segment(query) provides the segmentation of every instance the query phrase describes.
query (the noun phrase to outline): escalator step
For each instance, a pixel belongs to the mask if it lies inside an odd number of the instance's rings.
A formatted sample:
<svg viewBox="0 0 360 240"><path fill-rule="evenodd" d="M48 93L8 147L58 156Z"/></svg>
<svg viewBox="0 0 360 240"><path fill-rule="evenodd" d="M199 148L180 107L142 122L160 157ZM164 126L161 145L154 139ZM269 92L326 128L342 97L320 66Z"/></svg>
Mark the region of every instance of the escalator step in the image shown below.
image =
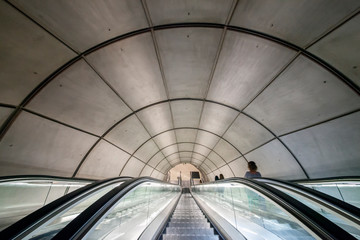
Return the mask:
<svg viewBox="0 0 360 240"><path fill-rule="evenodd" d="M196 223L180 222L170 222L168 226L171 227L186 227L203 228L210 228L210 223L208 222L204 223L200 223L194 222Z"/></svg>
<svg viewBox="0 0 360 240"><path fill-rule="evenodd" d="M166 229L166 234L185 234L208 235L213 236L214 234L214 230L210 228L195 228L173 227L169 227L167 228Z"/></svg>
<svg viewBox="0 0 360 240"><path fill-rule="evenodd" d="M183 234L164 234L163 236L163 240L219 240L219 237L215 235L211 236L207 235L201 235Z"/></svg>

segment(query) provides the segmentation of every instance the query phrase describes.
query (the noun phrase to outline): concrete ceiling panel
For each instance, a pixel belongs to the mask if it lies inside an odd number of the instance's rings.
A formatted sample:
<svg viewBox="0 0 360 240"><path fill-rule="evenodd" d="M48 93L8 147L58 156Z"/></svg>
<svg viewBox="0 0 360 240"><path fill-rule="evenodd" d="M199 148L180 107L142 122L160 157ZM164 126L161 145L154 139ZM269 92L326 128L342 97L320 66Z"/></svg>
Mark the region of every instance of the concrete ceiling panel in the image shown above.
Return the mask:
<svg viewBox="0 0 360 240"><path fill-rule="evenodd" d="M149 107L137 113L142 123L144 124L146 129L150 132L151 136L153 136L164 131L168 130L173 128L172 119L169 105L168 103L164 103L162 104L158 104L151 107Z"/></svg>
<svg viewBox="0 0 360 240"><path fill-rule="evenodd" d="M205 104L201 119L200 126L199 128L202 129L212 132L218 135L222 135L230 125L236 117L238 115L238 111L236 111L230 108L222 106L222 105L210 103L205 103Z"/></svg>
<svg viewBox="0 0 360 240"><path fill-rule="evenodd" d="M219 102L232 106L238 109L243 109L280 71L296 54L296 52L274 42L250 35L232 31L228 31L226 35L214 75L207 98Z"/></svg>
<svg viewBox="0 0 360 240"><path fill-rule="evenodd" d="M285 136L281 138L292 150L295 155L299 160L311 178L323 178L337 176L356 176L360 175L360 118L360 112L357 112L350 115L334 120Z"/></svg>
<svg viewBox="0 0 360 240"><path fill-rule="evenodd" d="M233 173L228 165L226 165L220 168L219 169L220 173L223 174L224 178L227 178L234 177L234 173Z"/></svg>
<svg viewBox="0 0 360 240"><path fill-rule="evenodd" d="M178 146L179 151L187 151L192 152L194 148L194 144L190 143L179 143Z"/></svg>
<svg viewBox="0 0 360 240"><path fill-rule="evenodd" d="M139 160L133 157L128 161L128 162L123 169L121 173L121 176L124 176L137 177L139 176L145 164Z"/></svg>
<svg viewBox="0 0 360 240"><path fill-rule="evenodd" d="M0 169L0 175L37 174L61 176L71 177L80 162L87 152L97 140L98 138L45 119L26 112L22 112L4 137L0 143L0 163L2 167Z"/></svg>
<svg viewBox="0 0 360 240"><path fill-rule="evenodd" d="M207 147L211 149L214 147L219 140L219 139L220 138L215 135L208 132L203 131L199 130L198 133L196 141L196 143L198 143Z"/></svg>
<svg viewBox="0 0 360 240"><path fill-rule="evenodd" d="M212 171L213 171L217 169L216 165L211 161L209 159L205 159L204 163L203 161L203 166L204 164Z"/></svg>
<svg viewBox="0 0 360 240"><path fill-rule="evenodd" d="M269 143L245 155L245 156L248 161L253 161L258 165L258 170L262 175L264 177L284 179L305 179L306 176L294 158L286 148L277 140L274 140Z"/></svg>
<svg viewBox="0 0 360 240"><path fill-rule="evenodd" d="M205 156L195 152L193 152L192 157L193 160L198 160L202 162L206 157Z"/></svg>
<svg viewBox="0 0 360 240"><path fill-rule="evenodd" d="M229 162L239 157L240 157L240 155L239 151L227 142L222 139L220 139L220 140L216 146L214 147L214 151L218 154L227 162Z"/></svg>
<svg viewBox="0 0 360 240"><path fill-rule="evenodd" d="M240 151L244 154L253 149L270 140L275 137L267 130L258 123L253 120L245 115L241 113L228 130L224 135L224 139L230 142Z"/></svg>
<svg viewBox="0 0 360 240"><path fill-rule="evenodd" d="M134 154L134 156L140 159L145 162L146 162L155 154L159 151L159 149L156 145L153 140L149 140L138 149Z"/></svg>
<svg viewBox="0 0 360 240"><path fill-rule="evenodd" d="M166 158L171 162L177 160L181 159L180 158L179 153L177 152L175 153L170 154L172 155L166 155Z"/></svg>
<svg viewBox="0 0 360 240"><path fill-rule="evenodd" d="M207 158L211 160L217 167L218 168L226 164L226 162L220 157L222 156L220 156L212 151L212 153L211 151Z"/></svg>
<svg viewBox="0 0 360 240"><path fill-rule="evenodd" d="M350 14L354 12L360 5L359 1L355 0L342 1L332 0L319 0L315 2L311 0L295 1L269 0L265 1L261 0L245 0L239 2L230 23L229 24L252 29L269 34L293 43L303 47L313 41L318 37L329 30Z"/></svg>
<svg viewBox="0 0 360 240"><path fill-rule="evenodd" d="M222 29L196 28L174 28L176 29L164 30L160 30L155 32L159 48L161 58L170 98L204 98L206 93L211 70L213 66L222 33Z"/></svg>
<svg viewBox="0 0 360 240"><path fill-rule="evenodd" d="M194 151L196 153L200 154L204 156L206 156L210 153L211 149L203 146L201 145L195 144Z"/></svg>
<svg viewBox="0 0 360 240"><path fill-rule="evenodd" d="M179 129L175 130L175 131L178 142L195 142L197 133L197 130L195 129Z"/></svg>
<svg viewBox="0 0 360 240"><path fill-rule="evenodd" d="M301 56L282 74L261 94L245 109L246 113L255 118L267 126L277 134L284 134L328 119L360 108L360 97L341 81L329 72L307 58Z"/></svg>
<svg viewBox="0 0 360 240"><path fill-rule="evenodd" d="M230 168L231 168L235 175L235 177L244 177L245 174L247 170L248 171L247 163L244 159L243 157L240 158L235 160L229 163Z"/></svg>
<svg viewBox="0 0 360 240"><path fill-rule="evenodd" d="M171 103L171 107L174 119L174 126L175 128L188 127L198 127L201 111L203 105L203 101L190 101L186 100L188 101L172 101Z"/></svg>
<svg viewBox="0 0 360 240"><path fill-rule="evenodd" d="M115 0L101 1L68 1L64 0L58 1L47 1L35 0L31 1L21 0L11 0L15 5L30 16L36 21L62 39L77 50L82 52L91 47L110 39L128 32L143 28L148 27L147 20L142 6L140 1L127 0L119 1Z"/></svg>
<svg viewBox="0 0 360 240"><path fill-rule="evenodd" d="M211 171L209 167L205 164L202 164L198 166L198 168L205 172L207 174L209 174Z"/></svg>
<svg viewBox="0 0 360 240"><path fill-rule="evenodd" d="M169 145L175 144L176 143L176 139L174 131L167 131L153 138L153 139L157 145L158 145L160 149L167 147Z"/></svg>
<svg viewBox="0 0 360 240"><path fill-rule="evenodd" d="M130 155L121 150L105 141L101 140L90 153L81 166L76 176L76 177L94 179L101 179L106 178L117 177L127 161L130 157Z"/></svg>
<svg viewBox="0 0 360 240"><path fill-rule="evenodd" d="M153 41L150 33L145 33L122 40L102 48L85 57L92 65L120 95L125 102L134 110L141 108L150 104L164 100L167 98L159 67L159 65L155 51Z"/></svg>
<svg viewBox="0 0 360 240"><path fill-rule="evenodd" d="M98 76L82 59L73 65L48 84L30 103L27 108L44 115L65 123L98 135L102 135L107 130L122 118L131 113L131 111L122 101Z"/></svg>
<svg viewBox="0 0 360 240"><path fill-rule="evenodd" d="M139 176L150 176L153 171L153 168L147 165L145 165L144 169L142 171Z"/></svg>
<svg viewBox="0 0 360 240"><path fill-rule="evenodd" d="M0 102L4 103L17 105L36 87L47 77L62 65L77 55L48 33L27 18L14 8L4 1L0 1L0 37L1 41L0 48L1 55L0 60Z"/></svg>
<svg viewBox="0 0 360 240"><path fill-rule="evenodd" d="M14 108L0 107L0 126L4 123L15 109Z"/></svg>
<svg viewBox="0 0 360 240"><path fill-rule="evenodd" d="M179 152L179 155L182 162L183 160L184 159L190 159L192 155L192 152Z"/></svg>
<svg viewBox="0 0 360 240"><path fill-rule="evenodd" d="M165 159L165 157L162 152L159 152L153 156L148 162L148 166L149 165L154 168L158 165L158 163L164 159Z"/></svg>
<svg viewBox="0 0 360 240"><path fill-rule="evenodd" d="M149 134L146 131L143 126L134 114L120 123L105 136L105 140L106 139L128 152L132 153L142 144L150 138Z"/></svg>
<svg viewBox="0 0 360 240"><path fill-rule="evenodd" d="M360 15L358 15L322 39L311 47L309 49L310 52L320 57L346 75L360 87L360 43L360 35L358 30L360 25Z"/></svg>
<svg viewBox="0 0 360 240"><path fill-rule="evenodd" d="M191 163L195 165L195 167L199 167L197 166L201 165L202 161L192 158Z"/></svg>
<svg viewBox="0 0 360 240"><path fill-rule="evenodd" d="M174 153L179 151L177 145L175 144L176 145L172 145L168 146L165 148L161 150L165 156L168 156Z"/></svg>
<svg viewBox="0 0 360 240"><path fill-rule="evenodd" d="M156 168L158 171L162 172L162 169L166 167L169 167L170 166L169 162L165 159L161 161Z"/></svg>
<svg viewBox="0 0 360 240"><path fill-rule="evenodd" d="M232 4L232 0L224 0L220 2L216 0L200 0L196 1L188 0L149 0L146 1L150 14L151 19L154 25L158 25L174 23L183 22L202 22L219 23L224 24L229 14Z"/></svg>

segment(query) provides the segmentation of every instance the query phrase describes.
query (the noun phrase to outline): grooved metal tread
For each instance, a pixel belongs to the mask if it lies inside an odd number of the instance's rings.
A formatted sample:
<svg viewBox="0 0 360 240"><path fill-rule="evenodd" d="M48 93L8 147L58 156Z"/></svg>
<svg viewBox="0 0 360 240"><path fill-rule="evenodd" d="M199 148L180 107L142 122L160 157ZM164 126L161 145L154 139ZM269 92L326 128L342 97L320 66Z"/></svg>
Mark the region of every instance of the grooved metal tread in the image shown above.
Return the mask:
<svg viewBox="0 0 360 240"><path fill-rule="evenodd" d="M217 240L220 238L214 234L214 229L210 225L206 218L192 197L190 193L183 193L175 210L162 237L163 240L183 240L187 239L194 240Z"/></svg>

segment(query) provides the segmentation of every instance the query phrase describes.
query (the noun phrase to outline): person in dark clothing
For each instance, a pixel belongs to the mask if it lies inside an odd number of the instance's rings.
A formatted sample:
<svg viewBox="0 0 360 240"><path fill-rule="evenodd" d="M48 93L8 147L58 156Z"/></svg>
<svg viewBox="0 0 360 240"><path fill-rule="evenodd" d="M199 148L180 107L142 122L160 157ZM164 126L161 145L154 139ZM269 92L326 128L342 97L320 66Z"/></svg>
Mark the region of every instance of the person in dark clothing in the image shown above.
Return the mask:
<svg viewBox="0 0 360 240"><path fill-rule="evenodd" d="M218 182L219 178L216 174L215 179L216 182L217 180Z"/></svg>
<svg viewBox="0 0 360 240"><path fill-rule="evenodd" d="M261 177L261 173L257 171L257 164L256 166L255 162L251 161L249 162L248 163L248 167L249 171L246 172L244 178L254 178Z"/></svg>

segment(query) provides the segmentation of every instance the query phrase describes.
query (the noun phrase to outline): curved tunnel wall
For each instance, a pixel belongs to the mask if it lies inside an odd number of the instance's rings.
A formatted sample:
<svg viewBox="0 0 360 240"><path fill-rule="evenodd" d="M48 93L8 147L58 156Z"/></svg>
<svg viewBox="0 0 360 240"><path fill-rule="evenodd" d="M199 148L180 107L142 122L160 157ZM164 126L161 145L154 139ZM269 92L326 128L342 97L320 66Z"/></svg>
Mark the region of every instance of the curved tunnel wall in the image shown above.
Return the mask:
<svg viewBox="0 0 360 240"><path fill-rule="evenodd" d="M38 1L11 1L0 3L3 42L0 49L6 53L1 60L2 65L0 119L3 123L0 146L0 175L29 174L42 174L94 178L103 178L121 175L140 176L147 175L162 179L171 167L182 162L191 163L210 179L222 172L226 177L243 176L248 161L257 161L263 176L292 179L360 175L360 119L358 45L359 4L355 1L332 1L325 6L319 3L274 3L247 2L224 1L220 7L216 1L200 4L189 1L177 1L184 4L176 4L170 1L120 1L85 4L77 1L74 6L66 1L51 4ZM297 7L299 13L293 23L287 15L292 7ZM269 17L267 7L278 8L276 17ZM270 26L259 20L261 16L271 21Z"/></svg>

